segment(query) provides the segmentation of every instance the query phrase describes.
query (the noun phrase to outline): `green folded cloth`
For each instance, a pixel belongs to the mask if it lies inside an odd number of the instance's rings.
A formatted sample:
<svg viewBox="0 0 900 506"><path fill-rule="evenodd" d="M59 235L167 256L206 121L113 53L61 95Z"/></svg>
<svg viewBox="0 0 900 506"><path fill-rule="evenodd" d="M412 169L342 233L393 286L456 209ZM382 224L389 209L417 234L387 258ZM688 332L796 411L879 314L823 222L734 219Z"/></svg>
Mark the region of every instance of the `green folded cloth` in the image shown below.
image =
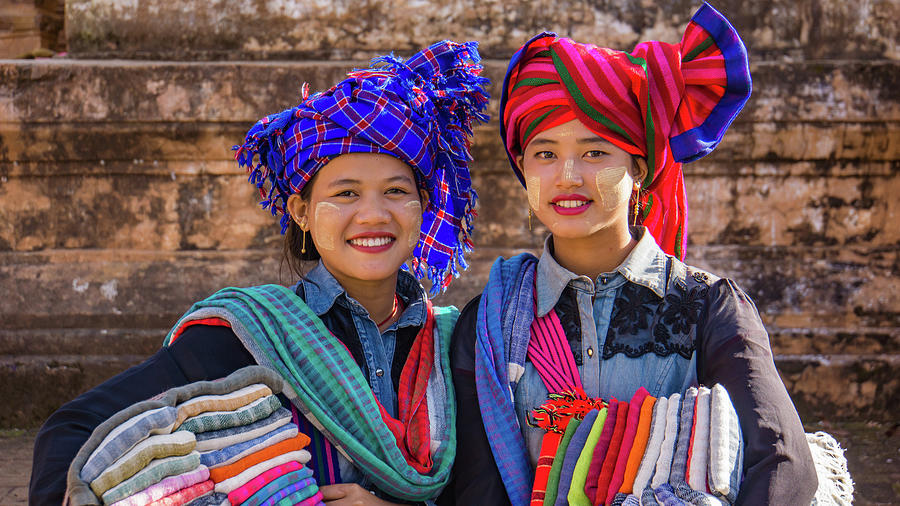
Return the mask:
<svg viewBox="0 0 900 506"><path fill-rule="evenodd" d="M177 431L190 431L196 433L200 433L248 425L267 417L281 407L281 403L275 395L268 395L240 408L230 411L218 411L208 412L189 418L182 423Z"/></svg>
<svg viewBox="0 0 900 506"><path fill-rule="evenodd" d="M97 496L101 496L108 490L136 474L153 460L168 457L185 455L191 452L196 447L196 439L194 434L190 432L177 432L169 434L155 435L140 442L110 465L95 479L89 485Z"/></svg>
<svg viewBox="0 0 900 506"><path fill-rule="evenodd" d="M154 460L150 464L128 479L102 494L102 499L105 504L110 504L130 496L158 482L167 477L182 474L195 469L200 465L200 454L195 451L186 455L170 457Z"/></svg>

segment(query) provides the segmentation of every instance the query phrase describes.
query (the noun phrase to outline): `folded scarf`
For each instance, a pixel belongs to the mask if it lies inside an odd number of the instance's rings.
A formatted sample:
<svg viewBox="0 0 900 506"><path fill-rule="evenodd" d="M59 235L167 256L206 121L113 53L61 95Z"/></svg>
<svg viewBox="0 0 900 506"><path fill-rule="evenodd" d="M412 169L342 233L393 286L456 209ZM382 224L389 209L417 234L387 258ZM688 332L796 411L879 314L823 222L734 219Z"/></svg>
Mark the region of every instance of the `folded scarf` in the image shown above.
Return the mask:
<svg viewBox="0 0 900 506"><path fill-rule="evenodd" d="M311 422L317 425L324 435L382 490L398 498L419 501L436 497L448 482L456 446L455 429L455 403L449 364L449 337L458 313L454 308L433 308L429 302L427 323L417 337L403 370L399 392L400 420L392 419L378 402L361 371L342 343L332 335L315 313L291 289L278 285L265 285L245 289L227 288L196 304L179 321L166 341L190 320L217 317L225 320L259 364L276 370L291 387L284 392Z"/></svg>
<svg viewBox="0 0 900 506"><path fill-rule="evenodd" d="M277 491L261 502L259 506L271 506L280 503L284 498L289 498L293 501L291 505L314 496L319 490L314 479L309 478L291 484ZM251 506L246 501L240 506Z"/></svg>
<svg viewBox="0 0 900 506"><path fill-rule="evenodd" d="M228 500L233 504L239 504L273 481L285 475L306 468L297 461L290 461L269 469L254 477L235 489L228 493Z"/></svg>
<svg viewBox="0 0 900 506"><path fill-rule="evenodd" d="M727 391L722 385L718 384L711 388L710 403L710 418L708 482L711 492L731 503L735 502L742 476L743 454L743 440L738 418Z"/></svg>
<svg viewBox="0 0 900 506"><path fill-rule="evenodd" d="M618 492L624 481L624 475L636 434L641 412L641 407L645 399L649 396L649 392L643 387L640 387L633 396L629 404L627 421L612 477L610 483L607 494L606 502L611 503L614 497Z"/></svg>
<svg viewBox="0 0 900 506"><path fill-rule="evenodd" d="M313 496L303 500L294 506L322 506L323 495L320 490L313 495ZM282 499L276 506L290 506L295 503L287 499Z"/></svg>
<svg viewBox="0 0 900 506"><path fill-rule="evenodd" d="M301 450L305 448L309 443L309 438L303 434L299 434L293 438L266 447L231 464L210 470L210 479L217 483L224 481L239 474L252 466L268 460L285 453Z"/></svg>
<svg viewBox="0 0 900 506"><path fill-rule="evenodd" d="M697 388L691 387L685 393L683 397L679 419L679 433L672 462L671 469L669 476L669 483L674 487L685 482L686 472L690 442L692 432L694 413L697 395Z"/></svg>
<svg viewBox="0 0 900 506"><path fill-rule="evenodd" d="M608 411L600 437L592 455L585 484L585 493L592 505L596 503L598 481L604 460L611 442L616 422L618 407L618 401L614 398L609 400Z"/></svg>
<svg viewBox="0 0 900 506"><path fill-rule="evenodd" d="M89 483L98 477L110 464L118 459L141 441L154 434L169 434L173 428L177 415L177 409L171 406L165 406L139 413L116 427L108 434L88 458L81 471L81 479Z"/></svg>
<svg viewBox="0 0 900 506"><path fill-rule="evenodd" d="M659 487L668 482L671 472L671 467L679 435L681 404L681 395L677 393L668 397L666 416L666 425L663 442L660 448L660 454L656 464L653 476L651 480L651 486L654 490Z"/></svg>
<svg viewBox="0 0 900 506"><path fill-rule="evenodd" d="M278 428L287 424L291 421L291 412L282 407L278 409L267 417L247 425L205 432L196 434L197 442L197 450L202 452L221 450L227 447L256 439Z"/></svg>
<svg viewBox="0 0 900 506"><path fill-rule="evenodd" d="M95 479L90 484L91 488L97 496L102 496L103 493L139 472L152 460L167 457L185 455L193 451L196 445L196 440L194 434L189 432L165 434L152 436L142 441L117 460L111 464Z"/></svg>
<svg viewBox="0 0 900 506"><path fill-rule="evenodd" d="M615 427L608 451L605 457L597 483L597 492L593 505L608 504L607 498L616 464L627 424L630 407L628 402L620 401L618 407Z"/></svg>
<svg viewBox="0 0 900 506"><path fill-rule="evenodd" d="M640 495L649 484L653 476L660 453L664 438L667 420L666 415L669 399L665 397L661 397L656 400L653 406L649 435L645 448L644 454L641 460L640 465L636 474L632 488L636 495Z"/></svg>
<svg viewBox="0 0 900 506"><path fill-rule="evenodd" d="M702 385L698 390L697 399L695 405L695 414L689 450L689 455L686 473L686 480L689 487L697 491L707 492L707 475L709 452L710 390Z"/></svg>
<svg viewBox="0 0 900 506"><path fill-rule="evenodd" d="M278 492L287 488L295 484L305 484L304 486L316 483L309 468L305 466L298 470L290 472L273 479L244 499L243 498L248 491L258 485L256 479L252 480L240 488L232 492L235 498L240 499L241 506L258 506ZM238 491L247 487L245 491L239 492Z"/></svg>
<svg viewBox="0 0 900 506"><path fill-rule="evenodd" d="M203 413L185 420L177 430L181 431L186 430L196 433L200 433L245 426L265 418L282 407L280 400L274 395L268 395L231 411L217 411Z"/></svg>
<svg viewBox="0 0 900 506"><path fill-rule="evenodd" d="M638 424L631 451L627 461L623 481L619 491L626 494L632 494L636 475L646 450L647 446L654 407L657 399L651 396L646 396L640 408Z"/></svg>
<svg viewBox="0 0 900 506"><path fill-rule="evenodd" d="M559 489L563 464L567 450L573 437L582 421L581 419L573 417L569 422L558 446L548 478L547 489L543 503L543 506L554 506Z"/></svg>
<svg viewBox="0 0 900 506"><path fill-rule="evenodd" d="M113 506L142 506L149 502L161 499L178 491L191 486L209 480L209 471L207 467L201 464L197 469L181 474L167 477L139 492L119 501L113 503Z"/></svg>
<svg viewBox="0 0 900 506"><path fill-rule="evenodd" d="M147 506L179 506L184 505L209 492L213 489L213 482L209 480L189 486L172 494L151 503Z"/></svg>
<svg viewBox="0 0 900 506"><path fill-rule="evenodd" d="M178 405L177 409L178 413L175 424L175 430L187 419L206 412L223 411L233 411L249 404L254 401L272 394L271 388L263 384L254 384L242 388L236 391L221 395L215 395L199 396Z"/></svg>
<svg viewBox="0 0 900 506"><path fill-rule="evenodd" d="M216 484L215 491L221 493L230 493L266 471L288 462L295 461L301 464L307 463L310 457L308 452L304 450L298 450L279 455L250 467L237 475Z"/></svg>
<svg viewBox="0 0 900 506"><path fill-rule="evenodd" d="M159 482L166 477L182 474L199 467L199 454L195 451L186 455L170 457L155 460L131 477L103 493L101 498L105 504L113 503L125 498L147 488L151 485Z"/></svg>
<svg viewBox="0 0 900 506"><path fill-rule="evenodd" d="M591 506L591 501L587 496L585 492L585 486L590 463L604 426L608 410L608 408L603 408L598 411L582 450L579 455L575 464L570 487L568 493L568 504L578 506Z"/></svg>
<svg viewBox="0 0 900 506"><path fill-rule="evenodd" d="M207 451L201 453L201 463L210 468L220 467L231 464L257 451L280 442L297 436L299 433L297 426L291 423L286 423L258 437L228 446L218 450Z"/></svg>
<svg viewBox="0 0 900 506"><path fill-rule="evenodd" d="M555 502L555 506L566 506L568 503L568 495L572 482L575 466L585 446L587 439L590 434L599 411L593 410L586 414L574 433L565 452L562 465L560 472L559 483Z"/></svg>
<svg viewBox="0 0 900 506"><path fill-rule="evenodd" d="M210 492L191 501L187 506L231 506L231 504L228 500L226 494L219 494L212 492Z"/></svg>

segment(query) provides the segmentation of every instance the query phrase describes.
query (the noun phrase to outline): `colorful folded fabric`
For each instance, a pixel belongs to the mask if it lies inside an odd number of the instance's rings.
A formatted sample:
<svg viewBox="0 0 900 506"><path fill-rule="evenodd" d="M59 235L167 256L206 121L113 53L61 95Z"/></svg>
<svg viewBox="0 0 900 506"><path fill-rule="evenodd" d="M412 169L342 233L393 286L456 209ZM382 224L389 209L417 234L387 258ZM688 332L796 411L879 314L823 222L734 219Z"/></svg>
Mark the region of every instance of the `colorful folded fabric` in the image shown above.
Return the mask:
<svg viewBox="0 0 900 506"><path fill-rule="evenodd" d="M295 461L304 464L310 460L311 456L307 450L298 450L279 455L250 467L237 475L216 484L215 491L218 492L228 493L233 491L268 470L279 466L288 462Z"/></svg>
<svg viewBox="0 0 900 506"><path fill-rule="evenodd" d="M687 506L687 503L675 495L675 492L671 484L665 483L653 490L657 501L661 506Z"/></svg>
<svg viewBox="0 0 900 506"><path fill-rule="evenodd" d="M613 435L618 408L618 401L613 397L609 402L608 407L608 411L601 434L592 456L585 484L585 492L592 505L595 503L597 492L597 483L607 451Z"/></svg>
<svg viewBox="0 0 900 506"><path fill-rule="evenodd" d="M675 491L675 495L686 503L699 506L725 506L728 504L721 499L711 494L690 488L685 482L673 487Z"/></svg>
<svg viewBox="0 0 900 506"><path fill-rule="evenodd" d="M228 500L226 494L221 494L213 492L210 492L193 500L185 506L231 506L231 504Z"/></svg>
<svg viewBox="0 0 900 506"><path fill-rule="evenodd" d="M209 471L207 467L201 464L198 468L178 475L167 477L160 481L120 501L115 502L112 506L142 506L149 502L161 499L178 491L191 486L209 480Z"/></svg>
<svg viewBox="0 0 900 506"><path fill-rule="evenodd" d="M558 432L552 431L548 431L543 435L540 453L535 471L535 477L531 495L530 506L542 506L546 495L547 484L553 464L554 457L558 448L563 435Z"/></svg>
<svg viewBox="0 0 900 506"><path fill-rule="evenodd" d="M625 401L620 401L618 407L616 423L610 445L604 460L598 480L597 485L597 490L594 505L607 504L607 494L610 488L610 485L628 420L629 407L629 403Z"/></svg>
<svg viewBox="0 0 900 506"><path fill-rule="evenodd" d="M149 436L159 434L167 434L171 432L177 415L177 410L170 405L146 411L134 416L116 427L107 435L88 458L81 471L81 479L89 483L98 477L110 464L118 459L137 444Z"/></svg>
<svg viewBox="0 0 900 506"><path fill-rule="evenodd" d="M657 500L652 487L648 486L642 491L640 501L642 506L659 506L659 502Z"/></svg>
<svg viewBox="0 0 900 506"><path fill-rule="evenodd" d="M622 506L627 498L627 494L621 493L616 493L613 497L611 501L607 503L611 506Z"/></svg>
<svg viewBox="0 0 900 506"><path fill-rule="evenodd" d="M305 467L297 461L292 461L269 469L228 493L228 500L233 504L238 504L242 502L269 483L278 478L291 472L300 470Z"/></svg>
<svg viewBox="0 0 900 506"><path fill-rule="evenodd" d="M660 454L656 464L653 477L651 480L651 486L654 490L659 487L668 482L671 472L671 466L679 434L681 405L681 395L677 393L672 395L668 398L666 416L666 425L663 442L660 448Z"/></svg>
<svg viewBox="0 0 900 506"><path fill-rule="evenodd" d="M136 474L154 459L185 455L193 451L196 445L196 440L194 434L189 432L176 432L169 434L154 435L140 442L116 461L111 464L96 478L90 482L90 487L99 498L103 493Z"/></svg>
<svg viewBox="0 0 900 506"><path fill-rule="evenodd" d="M689 450L686 474L686 481L689 487L697 491L707 492L707 473L709 453L709 431L710 401L710 389L701 386L698 390L697 399L695 405L695 413Z"/></svg>
<svg viewBox="0 0 900 506"><path fill-rule="evenodd" d="M184 505L209 492L213 489L214 484L211 480L207 480L182 489L170 495L149 504L148 506L179 506Z"/></svg>
<svg viewBox="0 0 900 506"><path fill-rule="evenodd" d="M244 500L240 502L241 506L258 506L279 491L284 489L292 484L299 483L305 483L309 481L315 483L312 470L305 466L299 470L290 472L273 479L257 490ZM241 488L250 487L250 482L232 492L235 498L243 497L242 493L238 493ZM255 482L255 479L250 481Z"/></svg>
<svg viewBox="0 0 900 506"><path fill-rule="evenodd" d="M639 499L636 495L632 494L628 494L622 504L622 506L641 506L640 500Z"/></svg>
<svg viewBox="0 0 900 506"><path fill-rule="evenodd" d="M649 484L653 476L660 453L665 434L666 424L666 415L669 399L665 397L660 397L656 401L653 407L649 436L645 449L644 454L637 472L632 488L636 495L642 495L644 490Z"/></svg>
<svg viewBox="0 0 900 506"><path fill-rule="evenodd" d="M246 441L225 447L219 450L201 452L201 463L212 469L212 468L219 467L231 464L251 454L264 448L294 437L299 433L296 425L292 423L286 423L256 438Z"/></svg>
<svg viewBox="0 0 900 506"><path fill-rule="evenodd" d="M303 434L299 434L293 438L286 440L264 448L231 464L210 470L210 478L216 483L224 481L239 474L250 467L283 454L304 449L309 443L309 438Z"/></svg>
<svg viewBox="0 0 900 506"><path fill-rule="evenodd" d="M245 426L265 418L282 407L279 399L274 395L269 395L232 411L218 411L203 413L185 420L177 430L184 430L199 433Z"/></svg>
<svg viewBox="0 0 900 506"><path fill-rule="evenodd" d="M254 439L290 422L291 418L291 412L284 408L280 408L267 417L247 425L196 434L197 440L196 451L203 451L220 450L226 447Z"/></svg>
<svg viewBox="0 0 900 506"><path fill-rule="evenodd" d="M605 423L608 408L603 408L598 411L583 448L576 461L568 494L568 504L579 506L591 506L591 502L585 492L585 487L588 470L594 452Z"/></svg>
<svg viewBox="0 0 900 506"><path fill-rule="evenodd" d="M647 446L654 407L657 399L649 395L645 397L640 409L638 424L632 447L627 460L622 484L618 491L630 495L633 491L633 487L636 475Z"/></svg>
<svg viewBox="0 0 900 506"><path fill-rule="evenodd" d="M561 469L557 494L555 504L557 506L566 506L568 503L568 492L571 486L575 466L579 457L583 450L599 411L593 410L586 414L570 440L568 447L563 460L563 464Z"/></svg>
<svg viewBox="0 0 900 506"><path fill-rule="evenodd" d="M277 506L321 506L323 505L322 501L323 497L321 491L317 491L313 496L303 500L301 502L294 504L290 498L283 499L277 503Z"/></svg>
<svg viewBox="0 0 900 506"><path fill-rule="evenodd" d="M543 504L543 506L553 506L556 501L557 493L559 488L560 476L565 455L570 442L581 422L579 418L572 418L569 422L558 447L548 479L546 493Z"/></svg>
<svg viewBox="0 0 900 506"><path fill-rule="evenodd" d="M188 400L176 406L178 412L175 424L176 431L185 420L206 412L225 411L234 411L261 398L272 395L271 389L267 385L256 383L226 394L218 395L209 395L199 396Z"/></svg>
<svg viewBox="0 0 900 506"><path fill-rule="evenodd" d="M101 497L104 503L108 504L116 502L147 488L151 485L159 482L166 477L185 473L199 467L199 453L195 451L186 455L169 457L154 460L133 476L103 493Z"/></svg>
<svg viewBox="0 0 900 506"><path fill-rule="evenodd" d="M640 387L635 393L629 403L628 416L626 426L608 490L606 500L607 504L611 503L618 492L624 481L624 476L627 464L637 431L641 413L641 407L649 393L644 387Z"/></svg>
<svg viewBox="0 0 900 506"><path fill-rule="evenodd" d="M261 503L260 506L271 506L277 504L282 500L289 497L293 501L291 505L314 496L319 490L314 479L309 478L291 484L277 491ZM242 506L246 506L248 503L242 503Z"/></svg>
<svg viewBox="0 0 900 506"><path fill-rule="evenodd" d="M676 445L669 476L669 482L673 487L686 482L686 470L688 459L688 454L693 425L694 411L698 390L694 387L690 387L685 393L683 397L679 419L679 425L680 429Z"/></svg>
<svg viewBox="0 0 900 506"><path fill-rule="evenodd" d="M708 470L708 482L711 492L732 504L736 499L742 475L743 451L743 440L738 418L728 393L722 385L718 384L711 389L710 402L710 434L709 438L710 446Z"/></svg>

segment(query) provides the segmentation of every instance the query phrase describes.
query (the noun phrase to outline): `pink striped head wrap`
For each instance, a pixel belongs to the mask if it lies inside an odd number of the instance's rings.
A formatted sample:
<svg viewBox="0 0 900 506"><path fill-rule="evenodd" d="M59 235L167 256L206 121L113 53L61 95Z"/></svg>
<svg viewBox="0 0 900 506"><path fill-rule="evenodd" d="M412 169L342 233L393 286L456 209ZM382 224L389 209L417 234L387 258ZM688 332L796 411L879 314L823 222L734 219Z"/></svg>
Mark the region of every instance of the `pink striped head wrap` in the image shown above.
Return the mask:
<svg viewBox="0 0 900 506"><path fill-rule="evenodd" d="M524 186L524 177L515 160L534 136L544 130L577 119L598 135L631 154L647 159L649 171L643 183L641 219L664 251L683 259L686 242L687 205L681 164L701 158L714 149L749 97L751 86L746 50L736 31L725 18L707 3L694 14L679 44L650 41L638 44L631 53L580 43L545 32L531 39L513 56L505 78L501 100L501 133L514 171Z"/></svg>

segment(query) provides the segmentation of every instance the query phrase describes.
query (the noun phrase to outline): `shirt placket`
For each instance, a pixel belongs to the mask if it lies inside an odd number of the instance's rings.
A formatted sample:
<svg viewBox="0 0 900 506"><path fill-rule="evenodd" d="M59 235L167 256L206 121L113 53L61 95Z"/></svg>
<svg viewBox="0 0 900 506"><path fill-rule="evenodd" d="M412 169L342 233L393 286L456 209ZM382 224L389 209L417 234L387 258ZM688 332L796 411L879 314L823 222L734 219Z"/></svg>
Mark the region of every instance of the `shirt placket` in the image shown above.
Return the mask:
<svg viewBox="0 0 900 506"><path fill-rule="evenodd" d="M599 391L599 376L600 368L597 341L597 335L594 329L593 316L591 305L593 292L593 288L587 281L575 280L571 285L575 293L581 324L581 346L582 364L580 368L580 373L584 389L589 396L596 397Z"/></svg>
<svg viewBox="0 0 900 506"><path fill-rule="evenodd" d="M358 333L370 376L369 381L374 394L387 412L393 417L397 416L391 379L391 364L380 333L375 325L365 313L360 314L361 307L354 307L351 312L353 321Z"/></svg>

